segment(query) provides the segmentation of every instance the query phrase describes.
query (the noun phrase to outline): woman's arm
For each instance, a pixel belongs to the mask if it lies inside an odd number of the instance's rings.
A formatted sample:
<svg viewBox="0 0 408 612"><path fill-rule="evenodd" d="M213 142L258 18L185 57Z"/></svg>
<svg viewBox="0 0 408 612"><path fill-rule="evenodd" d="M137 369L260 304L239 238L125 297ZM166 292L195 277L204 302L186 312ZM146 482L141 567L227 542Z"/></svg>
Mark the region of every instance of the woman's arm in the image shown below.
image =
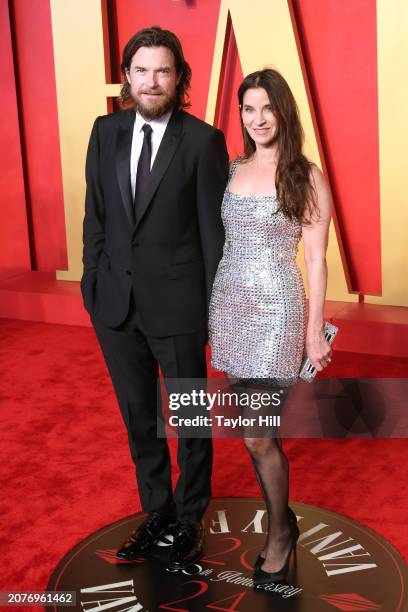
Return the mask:
<svg viewBox="0 0 408 612"><path fill-rule="evenodd" d="M317 166L313 165L311 171L311 175L316 192L316 199L319 216L313 215L310 224L305 224L302 230L309 296L308 322L306 336L306 351L309 358L319 372L327 365L331 358L331 348L323 335L323 313L327 283L327 274L326 253L328 241L328 235L332 206L331 195L324 176Z"/></svg>

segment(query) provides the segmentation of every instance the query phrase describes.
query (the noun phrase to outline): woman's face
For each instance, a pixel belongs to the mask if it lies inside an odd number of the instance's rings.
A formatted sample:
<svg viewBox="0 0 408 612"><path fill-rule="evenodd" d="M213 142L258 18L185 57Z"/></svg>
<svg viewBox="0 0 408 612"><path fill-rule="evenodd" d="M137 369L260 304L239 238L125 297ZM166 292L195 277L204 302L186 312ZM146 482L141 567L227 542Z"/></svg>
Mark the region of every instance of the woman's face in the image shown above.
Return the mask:
<svg viewBox="0 0 408 612"><path fill-rule="evenodd" d="M241 114L243 124L249 135L254 141L256 145L266 147L271 145L277 132L278 124L276 117L273 113L267 93L265 89L259 87L249 89L244 93Z"/></svg>

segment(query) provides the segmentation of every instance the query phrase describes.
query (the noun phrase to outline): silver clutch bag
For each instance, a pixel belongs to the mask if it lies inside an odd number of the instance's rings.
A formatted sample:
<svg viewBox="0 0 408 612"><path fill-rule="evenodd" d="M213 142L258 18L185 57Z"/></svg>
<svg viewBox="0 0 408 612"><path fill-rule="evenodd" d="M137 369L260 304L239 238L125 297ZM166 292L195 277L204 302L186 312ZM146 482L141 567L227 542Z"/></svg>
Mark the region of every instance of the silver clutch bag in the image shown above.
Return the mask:
<svg viewBox="0 0 408 612"><path fill-rule="evenodd" d="M311 362L307 356L303 361L299 375L299 378L307 382L311 383L315 377L317 371ZM331 345L338 331L338 327L328 322L324 322L323 332L326 340Z"/></svg>

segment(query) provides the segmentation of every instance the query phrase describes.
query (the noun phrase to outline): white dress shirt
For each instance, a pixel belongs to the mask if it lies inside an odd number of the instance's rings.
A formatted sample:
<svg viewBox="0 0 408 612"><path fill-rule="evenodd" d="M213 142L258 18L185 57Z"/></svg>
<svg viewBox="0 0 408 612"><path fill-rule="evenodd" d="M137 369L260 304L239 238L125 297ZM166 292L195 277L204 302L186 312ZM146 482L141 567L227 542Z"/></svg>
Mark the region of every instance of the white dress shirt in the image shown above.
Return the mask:
<svg viewBox="0 0 408 612"><path fill-rule="evenodd" d="M131 153L130 162L130 171L132 194L134 198L136 181L137 167L140 156L143 143L144 135L142 128L145 123L149 124L152 129L151 140L152 149L151 154L151 169L168 123L172 113L172 111L170 111L159 118L148 121L144 120L142 116L137 112L134 125L133 132Z"/></svg>

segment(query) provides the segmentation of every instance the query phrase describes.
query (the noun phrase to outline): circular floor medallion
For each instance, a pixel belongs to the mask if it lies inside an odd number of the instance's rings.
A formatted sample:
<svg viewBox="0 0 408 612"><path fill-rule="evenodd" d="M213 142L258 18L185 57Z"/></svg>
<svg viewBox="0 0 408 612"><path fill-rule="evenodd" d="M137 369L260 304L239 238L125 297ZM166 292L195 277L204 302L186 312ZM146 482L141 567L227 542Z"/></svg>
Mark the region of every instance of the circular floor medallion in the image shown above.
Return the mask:
<svg viewBox="0 0 408 612"><path fill-rule="evenodd" d="M252 584L252 565L265 540L266 518L263 501L255 498L217 498L212 501L205 517L206 533L206 554L199 562L180 572L169 572L165 565L172 539L171 533L156 543L149 555L132 563L119 562L115 557L115 551L128 535L144 518L144 514L136 514L113 523L92 534L69 551L54 570L48 584L48 591L76 591L75 607L55 606L53 610L77 610L83 612L151 612L163 610L178 612L202 612L214 610L237 612L262 612L266 611L315 612L375 610L383 612L397 612L407 610L406 586L406 566L401 556L382 536L348 517L314 506L294 502L290 504L297 516L301 536L297 545L297 558L292 557L290 571L285 582L271 583L261 591L255 591Z"/></svg>

